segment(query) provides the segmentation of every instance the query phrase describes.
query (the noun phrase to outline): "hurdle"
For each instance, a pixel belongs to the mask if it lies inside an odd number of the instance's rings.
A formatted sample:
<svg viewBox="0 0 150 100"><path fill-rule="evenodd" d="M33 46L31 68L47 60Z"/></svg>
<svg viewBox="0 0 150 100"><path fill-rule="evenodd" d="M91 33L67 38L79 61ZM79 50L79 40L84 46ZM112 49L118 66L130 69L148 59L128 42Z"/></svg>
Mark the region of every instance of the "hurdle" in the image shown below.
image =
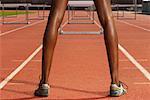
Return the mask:
<svg viewBox="0 0 150 100"><path fill-rule="evenodd" d="M44 20L45 13L45 9L46 5L45 0L31 0L31 6L37 8L37 17L31 18L30 19L28 15L28 20ZM40 15L40 8L42 8L42 15ZM29 4L28 7L29 8L30 8Z"/></svg>
<svg viewBox="0 0 150 100"><path fill-rule="evenodd" d="M30 2L30 0L23 0L21 1L17 0L13 0L9 1L7 0L3 0L1 1L2 9L2 24L29 24L30 23L28 19L28 12L29 14L28 10L28 6ZM18 11L18 7L21 6L25 7L25 13L26 11L25 18L25 22L13 21L15 22L5 22L5 18L11 18L9 17L5 17L5 8L9 8L13 7L16 8L16 15Z"/></svg>
<svg viewBox="0 0 150 100"><path fill-rule="evenodd" d="M69 1L68 4L68 24L94 24L94 2L92 1ZM76 15L76 9L74 8L81 8L79 7L83 8L84 6L86 13L87 11L87 15L86 16L82 16ZM86 20L87 21L88 20L92 22L80 22L76 20Z"/></svg>
<svg viewBox="0 0 150 100"><path fill-rule="evenodd" d="M13 18L13 17L17 17L18 16L18 8L17 7L15 7L15 15L9 15L9 16L6 15L5 18ZM1 4L1 7L2 7L2 4ZM5 8L2 9L5 10ZM4 5L3 6L4 6ZM3 12L2 12L3 13ZM2 15L3 15L3 14Z"/></svg>
<svg viewBox="0 0 150 100"><path fill-rule="evenodd" d="M69 25L70 24L96 24L97 26L97 21L96 23L94 16L95 18L94 13L95 9L94 11L93 7L95 7L94 2L92 1L69 1L68 4L68 18L66 23ZM103 33L103 28L99 25L98 24L99 30L100 31L89 31L91 32L83 31L85 32L81 31L82 32L78 31L80 32L72 31L64 31L63 28L64 26L61 25L60 28L60 35L75 34L96 34L98 35ZM75 8L76 7L83 7L88 8L84 10L90 10L89 13L88 11L86 16L76 15L75 12L74 8L71 12L71 7ZM86 20L90 20L93 22L70 22L73 20L83 20L88 21ZM91 6L93 8L92 9L90 8Z"/></svg>
<svg viewBox="0 0 150 100"><path fill-rule="evenodd" d="M142 13L144 14L148 14L149 16L150 12L150 0L143 0L142 5Z"/></svg>
<svg viewBox="0 0 150 100"><path fill-rule="evenodd" d="M120 0L116 0L116 4L114 5L112 5L112 7L117 9L117 15L114 17L117 17L117 19L135 19L136 21L137 15L137 8L142 6L137 4L137 0L131 0L131 2L129 3L123 2L125 3L119 3ZM133 16L131 17L125 17L127 11L132 11L133 12Z"/></svg>

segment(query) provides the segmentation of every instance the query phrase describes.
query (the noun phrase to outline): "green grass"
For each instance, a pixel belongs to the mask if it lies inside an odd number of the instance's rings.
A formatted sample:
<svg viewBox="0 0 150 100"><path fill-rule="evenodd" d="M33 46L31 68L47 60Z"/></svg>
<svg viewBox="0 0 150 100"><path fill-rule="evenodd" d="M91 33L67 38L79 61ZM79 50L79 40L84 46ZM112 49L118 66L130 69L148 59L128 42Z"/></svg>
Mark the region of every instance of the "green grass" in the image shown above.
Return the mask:
<svg viewBox="0 0 150 100"><path fill-rule="evenodd" d="M20 11L16 12L18 13L14 12L6 11L5 10L4 15L1 11L0 13L0 17L3 16L7 16L20 15L28 13L26 12ZM27 12L29 13L30 14L34 12L32 12Z"/></svg>

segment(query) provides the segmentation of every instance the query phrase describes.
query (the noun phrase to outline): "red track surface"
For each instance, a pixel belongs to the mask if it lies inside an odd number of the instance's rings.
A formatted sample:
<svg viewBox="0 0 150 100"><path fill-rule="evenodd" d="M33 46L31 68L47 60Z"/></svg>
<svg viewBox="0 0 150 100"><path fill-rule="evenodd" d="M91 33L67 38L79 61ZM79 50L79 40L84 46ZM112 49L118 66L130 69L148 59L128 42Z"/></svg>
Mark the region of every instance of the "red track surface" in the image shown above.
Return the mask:
<svg viewBox="0 0 150 100"><path fill-rule="evenodd" d="M56 46L50 79L51 89L49 98L44 98L42 99L61 100L88 100L100 99L130 100L149 100L150 89L150 82L128 59L121 51L119 52L120 56L120 79L128 85L128 94L118 98L114 98L108 97L110 81L109 70L105 48L103 37L103 35L60 35L58 38L57 46ZM44 29L45 29L46 21L45 21L38 24L21 29L7 34L0 37L1 39L1 47L0 51L1 55L0 71L0 83L13 71L21 64L41 45ZM138 15L137 20L116 20L116 24L120 43L145 69L150 72L150 66L149 68L150 58L150 31L150 27L149 16L143 15ZM33 92L37 87L39 80L41 61L41 50L12 80L8 82L6 86L0 91L0 99L28 99L33 99L37 100L38 98L33 96ZM95 25L84 25L84 28L80 29L83 25L71 25L73 26L66 25L64 30L73 30L90 31L96 30L99 28ZM21 27L23 26L17 26L4 25L1 32L6 32L15 28ZM148 30L146 30L133 26L136 25L144 28ZM63 24L67 18L65 15ZM89 26L90 28L85 29Z"/></svg>

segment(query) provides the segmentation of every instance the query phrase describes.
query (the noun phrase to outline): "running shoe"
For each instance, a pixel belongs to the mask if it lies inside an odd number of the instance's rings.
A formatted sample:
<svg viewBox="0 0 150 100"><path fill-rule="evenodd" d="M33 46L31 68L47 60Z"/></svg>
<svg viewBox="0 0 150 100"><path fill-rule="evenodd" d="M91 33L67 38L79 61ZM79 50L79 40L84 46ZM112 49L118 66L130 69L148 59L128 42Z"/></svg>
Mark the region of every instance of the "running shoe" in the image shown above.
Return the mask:
<svg viewBox="0 0 150 100"><path fill-rule="evenodd" d="M110 96L114 97L118 97L123 95L127 93L127 90L123 87L123 83L121 82L120 82L118 87L116 84L111 84L110 89Z"/></svg>
<svg viewBox="0 0 150 100"><path fill-rule="evenodd" d="M48 97L48 91L50 87L48 84L40 84L37 90L35 90L34 94L35 96L44 97Z"/></svg>

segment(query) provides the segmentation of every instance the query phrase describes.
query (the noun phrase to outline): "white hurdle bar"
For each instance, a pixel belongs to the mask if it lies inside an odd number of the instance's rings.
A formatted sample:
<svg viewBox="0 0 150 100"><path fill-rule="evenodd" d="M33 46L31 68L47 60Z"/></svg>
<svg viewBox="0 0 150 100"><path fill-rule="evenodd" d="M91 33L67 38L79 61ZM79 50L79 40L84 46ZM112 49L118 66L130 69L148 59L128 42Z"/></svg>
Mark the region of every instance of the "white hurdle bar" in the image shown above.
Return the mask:
<svg viewBox="0 0 150 100"><path fill-rule="evenodd" d="M93 7L94 7L94 2L92 1L69 1L68 4L68 23L71 24L94 24L94 10L90 9ZM86 9L87 13L87 16L76 16L75 13L76 11L74 9L72 10L71 8L77 8L78 7L84 7L88 9ZM88 20L93 22L79 22L77 20ZM75 20L77 21L74 22L70 22L73 21Z"/></svg>

